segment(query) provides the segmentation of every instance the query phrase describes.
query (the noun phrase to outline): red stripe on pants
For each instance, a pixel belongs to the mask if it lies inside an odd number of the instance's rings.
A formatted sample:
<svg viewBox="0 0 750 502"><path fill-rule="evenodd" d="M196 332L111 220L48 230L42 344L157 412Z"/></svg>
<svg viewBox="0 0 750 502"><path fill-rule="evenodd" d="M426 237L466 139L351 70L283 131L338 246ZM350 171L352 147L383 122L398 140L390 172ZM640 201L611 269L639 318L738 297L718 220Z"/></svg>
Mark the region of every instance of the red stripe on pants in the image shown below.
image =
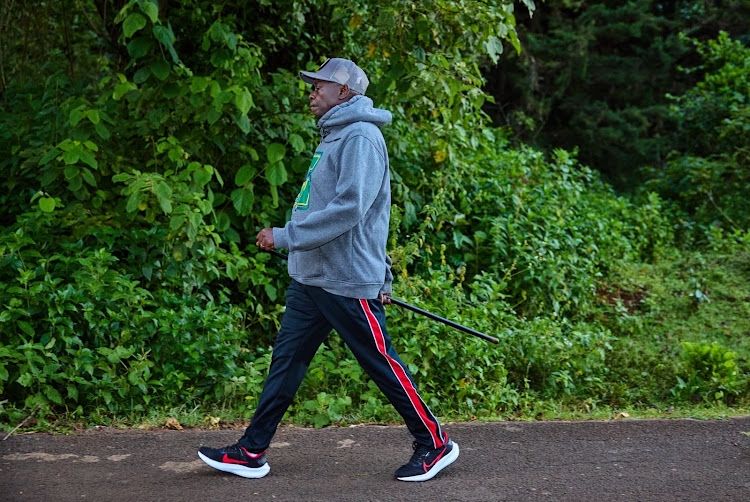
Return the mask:
<svg viewBox="0 0 750 502"><path fill-rule="evenodd" d="M431 419L425 410L421 400L411 380L407 375L403 367L387 354L384 338L380 327L375 316L370 309L366 299L360 299L359 301L365 314L379 353L385 357L394 374L406 393L412 405L425 426L431 434L435 448L442 446L443 442L437 429L437 424Z"/></svg>

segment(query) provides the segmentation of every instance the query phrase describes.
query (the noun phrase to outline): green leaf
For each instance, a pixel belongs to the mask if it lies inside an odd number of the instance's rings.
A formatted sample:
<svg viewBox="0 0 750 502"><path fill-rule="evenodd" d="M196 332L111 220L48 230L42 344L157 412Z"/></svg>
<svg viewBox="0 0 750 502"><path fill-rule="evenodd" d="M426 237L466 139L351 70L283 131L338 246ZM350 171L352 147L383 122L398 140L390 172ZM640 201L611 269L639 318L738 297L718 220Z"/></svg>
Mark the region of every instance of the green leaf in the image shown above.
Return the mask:
<svg viewBox="0 0 750 502"><path fill-rule="evenodd" d="M224 186L224 182L222 177L219 171L217 170L216 169L213 173L216 179L222 187Z"/></svg>
<svg viewBox="0 0 750 502"><path fill-rule="evenodd" d="M27 372L17 379L17 383L18 383L24 387L28 387L33 383L34 379L32 374Z"/></svg>
<svg viewBox="0 0 750 502"><path fill-rule="evenodd" d="M161 59L151 65L151 70L154 75L159 79L163 81L167 79L169 75L171 68L168 62Z"/></svg>
<svg viewBox="0 0 750 502"><path fill-rule="evenodd" d="M20 321L20 319L17 323L18 327L27 334L31 336L32 336L36 333L31 325L31 324L25 321Z"/></svg>
<svg viewBox="0 0 750 502"><path fill-rule="evenodd" d="M47 152L40 160L38 165L44 165L46 164L53 159L60 153L58 149L57 148L53 148L53 149Z"/></svg>
<svg viewBox="0 0 750 502"><path fill-rule="evenodd" d="M216 213L216 218L215 225L217 230L221 232L225 231L231 227L231 221L227 213L222 211Z"/></svg>
<svg viewBox="0 0 750 502"><path fill-rule="evenodd" d="M251 178L255 175L256 171L253 167L248 164L241 167L237 172L235 176L235 184L240 187L243 186L250 181Z"/></svg>
<svg viewBox="0 0 750 502"><path fill-rule="evenodd" d="M205 169L198 169L192 173L194 182L201 186L204 186L210 181L212 176L210 172L204 168Z"/></svg>
<svg viewBox="0 0 750 502"><path fill-rule="evenodd" d="M243 89L237 93L234 98L235 104L242 114L245 115L247 114L253 105L253 101L250 93L247 89Z"/></svg>
<svg viewBox="0 0 750 502"><path fill-rule="evenodd" d="M139 204L140 204L141 196L140 192L136 191L129 196L126 206L126 211L129 213L135 212L138 208Z"/></svg>
<svg viewBox="0 0 750 502"><path fill-rule="evenodd" d="M221 85L216 80L212 80L209 84L209 95L213 98L215 98L221 91Z"/></svg>
<svg viewBox="0 0 750 502"><path fill-rule="evenodd" d="M98 163L94 157L90 152L83 150L82 149L79 153L80 160L95 169L99 168L98 167Z"/></svg>
<svg viewBox="0 0 750 502"><path fill-rule="evenodd" d="M491 36L484 44L485 49L487 53L490 57L493 63L497 63L499 59L499 55L502 54L503 50L502 42L496 36Z"/></svg>
<svg viewBox="0 0 750 502"><path fill-rule="evenodd" d="M39 199L39 206L42 212L50 212L54 211L55 207L55 199L48 197L43 198Z"/></svg>
<svg viewBox="0 0 750 502"><path fill-rule="evenodd" d="M81 176L74 176L69 182L68 187L71 191L75 192L79 190L82 186L82 180Z"/></svg>
<svg viewBox="0 0 750 502"><path fill-rule="evenodd" d="M156 39L163 44L168 47L172 47L175 41L175 36L170 25L165 26L159 25L153 27L153 32Z"/></svg>
<svg viewBox="0 0 750 502"><path fill-rule="evenodd" d="M207 87L210 81L209 77L196 77L191 80L190 89L192 93L200 93L204 91Z"/></svg>
<svg viewBox="0 0 750 502"><path fill-rule="evenodd" d="M145 1L140 3L141 10L147 15L153 24L158 21L159 9L157 5L149 1Z"/></svg>
<svg viewBox="0 0 750 502"><path fill-rule="evenodd" d="M266 174L267 179L272 185L279 186L285 183L288 179L287 172L286 168L282 162L278 162L268 167Z"/></svg>
<svg viewBox="0 0 750 502"><path fill-rule="evenodd" d="M212 212L213 208L213 205L210 200L204 199L198 201L197 205L203 215L207 215Z"/></svg>
<svg viewBox="0 0 750 502"><path fill-rule="evenodd" d="M237 269L235 265L231 262L227 262L226 265L226 273L228 277L232 280L235 280L237 276Z"/></svg>
<svg viewBox="0 0 750 502"><path fill-rule="evenodd" d="M173 61L175 64L179 64L180 60L173 46L171 45L167 47L169 51Z"/></svg>
<svg viewBox="0 0 750 502"><path fill-rule="evenodd" d="M133 59L138 59L146 55L151 47L153 41L148 37L139 37L132 40L127 44L127 48L128 52Z"/></svg>
<svg viewBox="0 0 750 502"><path fill-rule="evenodd" d="M328 416L323 414L317 414L313 419L313 423L315 428L321 428L326 426L330 424L330 420Z"/></svg>
<svg viewBox="0 0 750 502"><path fill-rule="evenodd" d="M59 175L59 171L56 169L48 169L42 176L40 180L42 187L47 187L57 179Z"/></svg>
<svg viewBox="0 0 750 502"><path fill-rule="evenodd" d="M199 95L195 94L197 95L193 95L189 98L189 102L192 107L197 109L203 107L205 103L204 98Z"/></svg>
<svg viewBox="0 0 750 502"><path fill-rule="evenodd" d="M214 108L209 108L205 115L207 122L211 125L212 125L218 121L221 117L221 110L218 110Z"/></svg>
<svg viewBox="0 0 750 502"><path fill-rule="evenodd" d="M170 220L170 230L175 230L183 226L187 218L183 215L174 215Z"/></svg>
<svg viewBox="0 0 750 502"><path fill-rule="evenodd" d="M142 67L134 74L133 78L133 82L138 85L142 84L150 78L151 74L150 70L146 67Z"/></svg>
<svg viewBox="0 0 750 502"><path fill-rule="evenodd" d="M126 81L116 85L114 89L113 96L114 100L119 100L123 96L129 91L137 89L137 86L131 82Z"/></svg>
<svg viewBox="0 0 750 502"><path fill-rule="evenodd" d="M161 181L154 186L154 192L161 208L164 212L168 214L172 212L172 202L169 200L172 196L172 189L165 182Z"/></svg>
<svg viewBox="0 0 750 502"><path fill-rule="evenodd" d="M296 134L290 134L288 140L293 149L294 149L295 153L299 154L304 150L305 146L304 139L303 141L302 137Z"/></svg>
<svg viewBox="0 0 750 502"><path fill-rule="evenodd" d="M95 126L95 130L100 137L105 140L109 139L111 136L109 129L105 126L103 122L101 122Z"/></svg>
<svg viewBox="0 0 750 502"><path fill-rule="evenodd" d="M166 182L160 181L155 185L153 190L157 197L166 198L166 199L171 198L172 194L173 194L172 190Z"/></svg>
<svg viewBox="0 0 750 502"><path fill-rule="evenodd" d="M217 109L221 109L222 105L230 102L233 100L233 96L232 92L221 90L214 97L213 106L217 108Z"/></svg>
<svg viewBox="0 0 750 502"><path fill-rule="evenodd" d="M62 404L63 402L62 398L59 392L54 388L50 386L45 386L45 394L48 399L53 402L57 404Z"/></svg>
<svg viewBox="0 0 750 502"><path fill-rule="evenodd" d="M249 133L251 128L251 124L248 116L243 114L237 122L238 125L243 133L247 134Z"/></svg>
<svg viewBox="0 0 750 502"><path fill-rule="evenodd" d="M126 38L130 38L133 34L146 26L146 20L144 16L138 13L132 13L123 21L123 32Z"/></svg>
<svg viewBox="0 0 750 502"><path fill-rule="evenodd" d="M73 149L63 153L63 159L66 164L69 165L77 163L80 157L81 149Z"/></svg>
<svg viewBox="0 0 750 502"><path fill-rule="evenodd" d="M264 287L266 293L271 301L275 301L277 297L277 290L274 286L270 284L266 284Z"/></svg>
<svg viewBox="0 0 750 502"><path fill-rule="evenodd" d="M251 188L240 188L232 191L231 196L234 206L239 215L246 216L251 212L254 199L254 194Z"/></svg>
<svg viewBox="0 0 750 502"><path fill-rule="evenodd" d="M250 156L253 161L257 161L261 159L260 158L256 150L250 146L246 146L243 151L245 151L250 154Z"/></svg>
<svg viewBox="0 0 750 502"><path fill-rule="evenodd" d="M169 214L172 212L172 205L170 200L165 198L157 197L158 201L164 213Z"/></svg>
<svg viewBox="0 0 750 502"><path fill-rule="evenodd" d="M520 54L522 49L521 46L520 42L517 36L515 29L511 29L508 34L508 38L509 38L512 45L516 50L517 54Z"/></svg>
<svg viewBox="0 0 750 502"><path fill-rule="evenodd" d="M272 164L277 162L284 158L286 154L286 147L282 144L274 142L269 145L266 150L268 161Z"/></svg>
<svg viewBox="0 0 750 502"><path fill-rule="evenodd" d="M189 214L188 219L189 219L188 236L191 241L194 240L197 235L197 231L203 223L202 215L198 213L194 212Z"/></svg>
<svg viewBox="0 0 750 502"><path fill-rule="evenodd" d="M70 124L74 127L85 117L85 113L80 107L73 109L70 113L69 120Z"/></svg>
<svg viewBox="0 0 750 502"><path fill-rule="evenodd" d="M81 175L84 181L91 186L96 187L97 185L95 178L90 170L84 167L81 171Z"/></svg>

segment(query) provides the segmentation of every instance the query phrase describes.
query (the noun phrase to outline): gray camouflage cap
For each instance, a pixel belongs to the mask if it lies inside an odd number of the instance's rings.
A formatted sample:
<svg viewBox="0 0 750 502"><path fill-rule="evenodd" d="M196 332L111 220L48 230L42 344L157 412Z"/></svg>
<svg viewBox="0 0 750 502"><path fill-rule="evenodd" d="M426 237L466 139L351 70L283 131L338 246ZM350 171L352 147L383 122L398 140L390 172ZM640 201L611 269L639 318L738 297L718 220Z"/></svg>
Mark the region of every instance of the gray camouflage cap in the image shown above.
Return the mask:
<svg viewBox="0 0 750 502"><path fill-rule="evenodd" d="M307 83L313 84L315 80L321 80L333 82L344 85L348 85L351 90L360 94L365 95L369 82L363 70L353 62L347 59L337 58L331 58L321 65L317 72L300 71L300 78Z"/></svg>

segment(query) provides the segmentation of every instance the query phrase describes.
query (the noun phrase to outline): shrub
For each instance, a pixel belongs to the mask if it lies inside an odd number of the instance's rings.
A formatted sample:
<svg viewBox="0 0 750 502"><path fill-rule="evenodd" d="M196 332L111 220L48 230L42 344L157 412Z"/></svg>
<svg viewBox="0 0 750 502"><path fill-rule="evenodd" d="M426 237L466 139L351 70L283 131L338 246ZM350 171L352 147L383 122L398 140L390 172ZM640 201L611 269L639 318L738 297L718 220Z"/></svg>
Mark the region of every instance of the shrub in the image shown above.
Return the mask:
<svg viewBox="0 0 750 502"><path fill-rule="evenodd" d="M672 96L671 115L677 125L677 149L670 154L668 163L663 170L653 168L645 169L649 180L646 186L677 202L684 213L694 220L702 227L713 225L744 231L750 226L750 203L745 195L750 191L750 172L747 168L750 157L750 109L748 103L748 88L750 81L750 49L722 32L717 39L704 42L693 41L705 64L685 71L704 73L703 80L680 96ZM697 234L691 233L691 237L702 237Z"/></svg>
<svg viewBox="0 0 750 502"><path fill-rule="evenodd" d="M682 364L682 374L677 376L678 383L672 390L672 394L676 397L684 399L692 399L697 398L707 401L722 401L731 402L740 394L747 391L747 380L740 370L737 361L737 354L714 342L710 344L682 342L683 352L681 356Z"/></svg>

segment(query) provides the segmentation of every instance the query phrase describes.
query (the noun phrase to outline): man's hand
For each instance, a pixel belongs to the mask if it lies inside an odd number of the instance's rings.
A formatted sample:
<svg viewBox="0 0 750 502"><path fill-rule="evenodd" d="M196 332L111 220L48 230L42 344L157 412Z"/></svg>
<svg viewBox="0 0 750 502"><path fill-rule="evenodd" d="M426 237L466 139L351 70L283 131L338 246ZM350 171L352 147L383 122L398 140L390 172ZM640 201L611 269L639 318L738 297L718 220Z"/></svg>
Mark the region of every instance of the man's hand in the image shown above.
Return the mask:
<svg viewBox="0 0 750 502"><path fill-rule="evenodd" d="M264 250L271 250L275 249L273 234L272 228L264 228L257 234L256 241L256 246Z"/></svg>
<svg viewBox="0 0 750 502"><path fill-rule="evenodd" d="M392 303L389 297L392 296L391 293L386 293L384 294L379 294L378 297L381 302L385 305L389 305L392 304Z"/></svg>

